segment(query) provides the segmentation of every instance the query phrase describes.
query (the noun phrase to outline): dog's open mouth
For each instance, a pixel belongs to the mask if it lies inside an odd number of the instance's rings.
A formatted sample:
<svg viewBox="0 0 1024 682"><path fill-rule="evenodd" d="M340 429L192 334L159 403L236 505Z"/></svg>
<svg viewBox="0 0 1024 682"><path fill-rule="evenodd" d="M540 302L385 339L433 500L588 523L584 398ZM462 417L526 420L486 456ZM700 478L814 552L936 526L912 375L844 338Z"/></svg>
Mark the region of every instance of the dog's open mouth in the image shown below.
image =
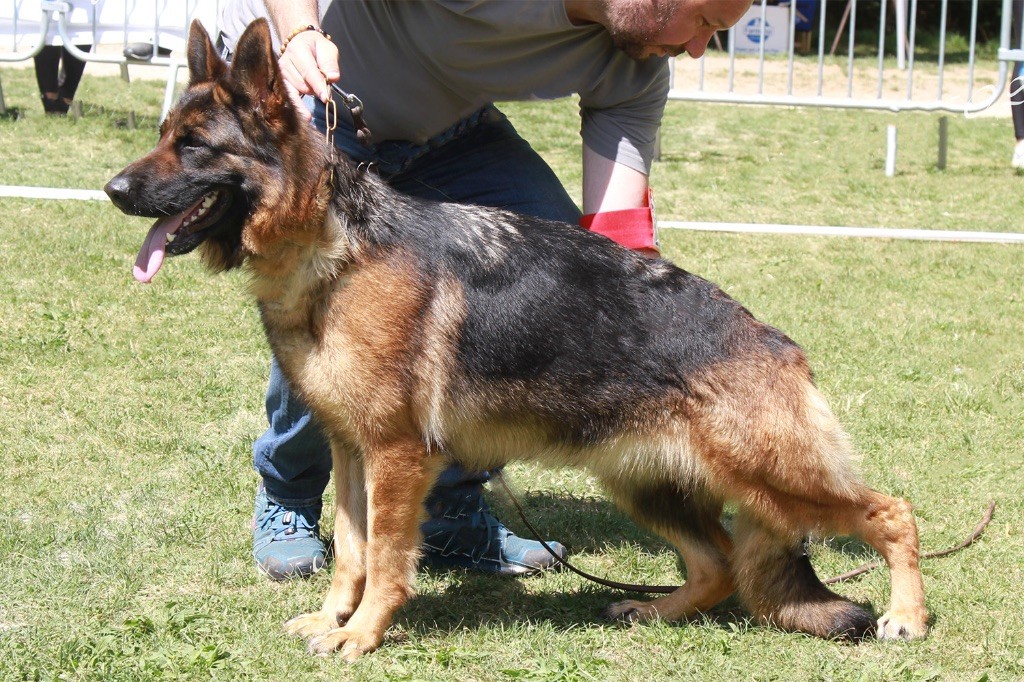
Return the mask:
<svg viewBox="0 0 1024 682"><path fill-rule="evenodd" d="M231 194L222 190L213 190L183 212L157 220L150 230L139 253L134 268L134 276L138 281L146 283L150 282L162 265L165 255L181 255L194 250L208 235L209 230L216 225L231 203Z"/></svg>

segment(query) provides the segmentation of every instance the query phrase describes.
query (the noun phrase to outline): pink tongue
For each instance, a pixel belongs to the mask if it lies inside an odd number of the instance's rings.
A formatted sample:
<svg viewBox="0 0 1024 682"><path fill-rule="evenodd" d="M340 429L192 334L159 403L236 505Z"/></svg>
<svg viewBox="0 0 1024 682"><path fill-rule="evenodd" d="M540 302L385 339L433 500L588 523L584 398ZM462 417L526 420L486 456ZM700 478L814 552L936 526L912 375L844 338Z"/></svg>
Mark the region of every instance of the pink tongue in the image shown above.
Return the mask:
<svg viewBox="0 0 1024 682"><path fill-rule="evenodd" d="M153 278L162 265L165 256L167 235L176 231L183 220L183 214L159 219L151 228L140 250L133 269L133 273L136 280L143 283L149 283Z"/></svg>
<svg viewBox="0 0 1024 682"><path fill-rule="evenodd" d="M180 214L158 219L151 228L137 257L133 271L135 279L143 283L149 283L156 274L162 265L166 251L167 236L174 233L180 228L186 217L192 213L202 204L206 197L204 197Z"/></svg>

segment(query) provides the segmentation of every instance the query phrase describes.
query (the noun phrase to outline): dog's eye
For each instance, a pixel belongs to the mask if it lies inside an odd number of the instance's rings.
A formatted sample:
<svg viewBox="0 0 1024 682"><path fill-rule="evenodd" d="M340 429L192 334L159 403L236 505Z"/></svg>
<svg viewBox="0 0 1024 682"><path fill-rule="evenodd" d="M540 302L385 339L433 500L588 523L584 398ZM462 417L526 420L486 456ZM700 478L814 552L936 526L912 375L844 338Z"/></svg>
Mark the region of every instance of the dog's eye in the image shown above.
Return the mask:
<svg viewBox="0 0 1024 682"><path fill-rule="evenodd" d="M182 149L197 149L204 148L208 146L204 141L192 134L188 133L180 137L178 141L179 147Z"/></svg>

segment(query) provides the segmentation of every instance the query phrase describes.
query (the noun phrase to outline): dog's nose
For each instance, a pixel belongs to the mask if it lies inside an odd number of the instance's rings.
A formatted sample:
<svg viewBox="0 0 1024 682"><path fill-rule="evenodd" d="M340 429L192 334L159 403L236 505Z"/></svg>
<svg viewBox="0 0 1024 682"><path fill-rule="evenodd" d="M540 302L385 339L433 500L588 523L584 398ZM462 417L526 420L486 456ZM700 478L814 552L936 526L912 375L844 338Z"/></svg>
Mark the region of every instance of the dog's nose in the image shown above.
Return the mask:
<svg viewBox="0 0 1024 682"><path fill-rule="evenodd" d="M113 204L121 210L127 212L131 210L132 203L131 194L131 182L125 175L118 175L109 181L104 188L105 192L111 200Z"/></svg>

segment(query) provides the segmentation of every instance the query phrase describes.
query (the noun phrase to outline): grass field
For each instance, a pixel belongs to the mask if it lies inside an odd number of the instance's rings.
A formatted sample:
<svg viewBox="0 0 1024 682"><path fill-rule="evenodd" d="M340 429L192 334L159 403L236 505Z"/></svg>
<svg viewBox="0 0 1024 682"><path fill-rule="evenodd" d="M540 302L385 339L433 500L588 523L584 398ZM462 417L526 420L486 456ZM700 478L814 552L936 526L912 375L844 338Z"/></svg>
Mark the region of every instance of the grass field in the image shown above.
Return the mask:
<svg viewBox="0 0 1024 682"><path fill-rule="evenodd" d="M909 644L824 642L752 625L729 602L695 623L621 627L600 620L599 609L621 595L562 573L514 581L466 573L421 573L418 599L402 609L383 649L348 668L338 658L313 658L280 628L286 618L318 606L330 576L278 585L261 578L251 564L249 520L255 483L248 449L264 425L262 402L268 352L241 273L210 277L194 259L174 260L150 287L134 284L129 271L149 221L126 218L106 203L3 199L0 213L0 679L464 680L1011 680L1024 678L1020 584L1024 584L1022 528L1024 412L1023 247L675 232L663 236L667 258L710 279L806 347L820 385L863 456L862 468L870 484L914 501L926 550L954 545L972 529L990 498L1000 505L986 535L967 551L923 564L933 628L930 639ZM675 219L1020 231L1024 180L1009 171L1010 121L952 118L949 169L935 170L936 117L671 104L665 125L664 158L654 171L660 217ZM153 144L161 85L87 76L80 93L87 115L79 121L44 119L29 70L0 70L8 105L20 107L25 116L0 121L0 184L95 188ZM682 579L667 545L631 527L584 474L514 467L509 470L531 516L546 535L567 543L582 568L620 580L665 584ZM562 102L509 105L513 120L575 191L579 185L576 105ZM822 576L838 574L875 557L862 545L843 538L822 538L812 544L812 560ZM879 570L837 589L881 612L888 599L887 574ZM895 122L901 135L897 177L883 177L885 125ZM124 127L129 109L138 112L139 131ZM499 515L521 530L496 493Z"/></svg>

